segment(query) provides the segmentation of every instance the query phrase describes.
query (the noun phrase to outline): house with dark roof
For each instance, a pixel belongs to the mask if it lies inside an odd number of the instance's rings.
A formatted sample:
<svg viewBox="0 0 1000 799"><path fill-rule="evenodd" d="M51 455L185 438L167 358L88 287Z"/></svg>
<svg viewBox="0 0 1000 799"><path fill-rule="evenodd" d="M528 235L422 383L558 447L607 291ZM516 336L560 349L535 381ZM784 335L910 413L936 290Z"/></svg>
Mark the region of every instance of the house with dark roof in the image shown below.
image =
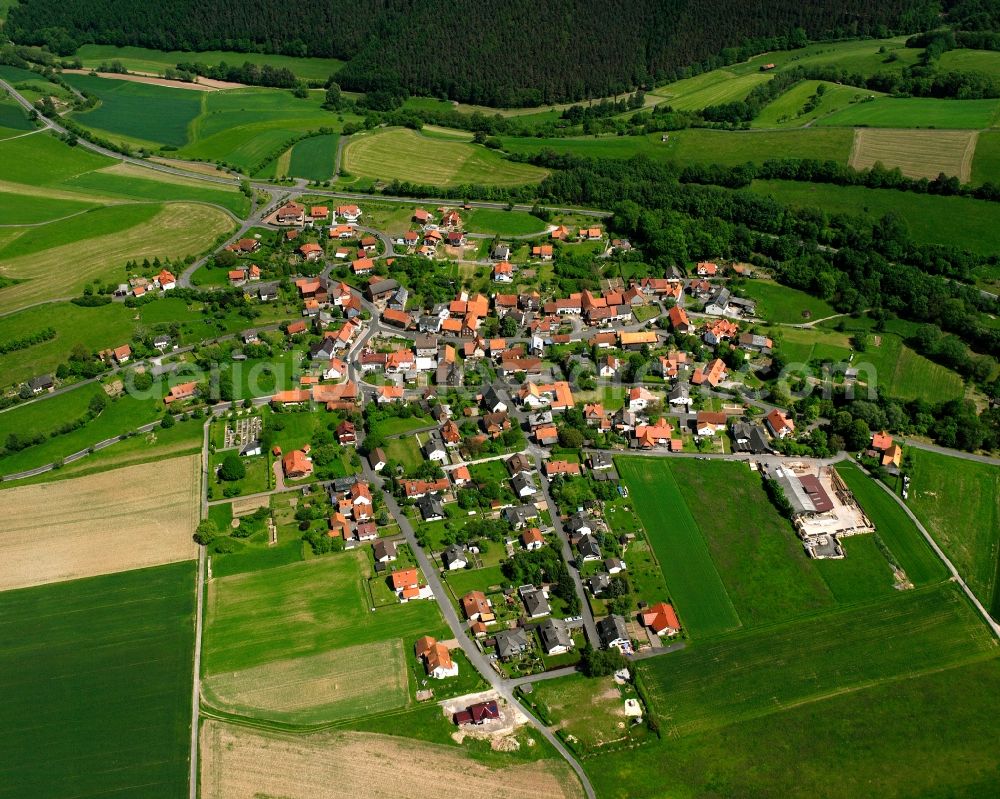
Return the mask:
<svg viewBox="0 0 1000 799"><path fill-rule="evenodd" d="M504 518L510 523L513 529L518 530L529 526L531 522L539 518L539 513L536 507L530 504L523 505L504 508L503 513Z"/></svg>
<svg viewBox="0 0 1000 799"><path fill-rule="evenodd" d="M560 619L549 618L539 625L537 629L542 648L546 655L552 656L566 653L575 645L566 623Z"/></svg>
<svg viewBox="0 0 1000 799"><path fill-rule="evenodd" d="M601 552L600 547L595 537L588 532L581 536L576 544L577 550L583 562L601 559Z"/></svg>
<svg viewBox="0 0 1000 799"><path fill-rule="evenodd" d="M631 649L631 641L623 617L618 614L613 614L596 622L597 632L602 645L606 649L613 647L623 650Z"/></svg>
<svg viewBox="0 0 1000 799"><path fill-rule="evenodd" d="M441 559L444 566L447 570L457 570L467 567L469 563L467 546L462 545L452 544L443 551L441 555Z"/></svg>
<svg viewBox="0 0 1000 799"><path fill-rule="evenodd" d="M495 700L490 700L470 705L464 710L456 712L453 716L454 723L459 726L470 725L481 725L500 718L500 714L498 704Z"/></svg>
<svg viewBox="0 0 1000 799"><path fill-rule="evenodd" d="M530 619L539 618L551 614L551 608L544 590L530 585L521 586L518 590L525 607L526 614Z"/></svg>
<svg viewBox="0 0 1000 799"><path fill-rule="evenodd" d="M585 578L584 582L591 594L595 596L599 596L610 586L610 576L606 573L600 572Z"/></svg>
<svg viewBox="0 0 1000 799"><path fill-rule="evenodd" d="M445 515L443 504L436 496L429 494L425 494L416 501L416 505L424 521L435 521L443 519Z"/></svg>
<svg viewBox="0 0 1000 799"><path fill-rule="evenodd" d="M519 656L529 649L529 641L527 635L523 629L518 628L499 631L494 636L496 650L499 657L503 660L509 660Z"/></svg>

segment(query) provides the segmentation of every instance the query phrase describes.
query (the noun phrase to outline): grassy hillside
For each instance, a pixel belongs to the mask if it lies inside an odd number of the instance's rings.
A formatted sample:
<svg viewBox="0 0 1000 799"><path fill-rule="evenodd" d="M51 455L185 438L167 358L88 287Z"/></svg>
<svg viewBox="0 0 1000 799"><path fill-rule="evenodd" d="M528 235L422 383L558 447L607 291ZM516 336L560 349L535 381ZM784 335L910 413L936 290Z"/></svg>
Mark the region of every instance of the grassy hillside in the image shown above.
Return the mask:
<svg viewBox="0 0 1000 799"><path fill-rule="evenodd" d="M926 98L905 98L883 97L870 101L851 105L820 120L818 124L826 126L864 126L894 128L936 128L981 129L996 124L997 116L1000 111L1000 100L961 100Z"/></svg>

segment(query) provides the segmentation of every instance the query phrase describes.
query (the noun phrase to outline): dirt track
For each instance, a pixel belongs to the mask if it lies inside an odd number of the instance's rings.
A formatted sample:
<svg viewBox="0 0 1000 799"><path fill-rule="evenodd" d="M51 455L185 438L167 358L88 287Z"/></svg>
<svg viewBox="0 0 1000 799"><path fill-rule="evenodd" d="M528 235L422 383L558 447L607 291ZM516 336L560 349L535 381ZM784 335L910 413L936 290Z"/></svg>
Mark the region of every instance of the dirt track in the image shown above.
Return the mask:
<svg viewBox="0 0 1000 799"><path fill-rule="evenodd" d="M327 733L305 736L267 734L210 720L203 724L201 786L203 799L253 799L264 796L286 799L395 799L430 796L487 796L496 799L576 799L581 796L577 781L564 763L551 760L525 763L503 769L493 769L469 758L457 747L425 743L393 736L364 733Z"/></svg>
<svg viewBox="0 0 1000 799"><path fill-rule="evenodd" d="M0 591L193 559L198 553L191 537L199 519L200 456L189 456L104 472L100 474L0 491L0 518L5 519L0 534Z"/></svg>

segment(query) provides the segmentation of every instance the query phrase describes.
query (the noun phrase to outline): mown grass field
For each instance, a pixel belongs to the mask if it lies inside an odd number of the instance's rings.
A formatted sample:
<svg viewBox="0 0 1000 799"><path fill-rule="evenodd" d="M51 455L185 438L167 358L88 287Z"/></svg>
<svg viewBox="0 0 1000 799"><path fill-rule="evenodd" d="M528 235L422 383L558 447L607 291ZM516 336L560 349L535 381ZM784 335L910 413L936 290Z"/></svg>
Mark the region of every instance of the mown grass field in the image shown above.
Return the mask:
<svg viewBox="0 0 1000 799"><path fill-rule="evenodd" d="M1000 77L1000 53L993 51L988 51L965 49L956 49L944 52L941 56L939 62L941 70L960 71L974 71L987 73L995 77Z"/></svg>
<svg viewBox="0 0 1000 799"><path fill-rule="evenodd" d="M554 724L558 720L560 732L573 736L585 750L591 750L624 737L626 729L618 726L626 721L622 694L610 676L590 679L578 674L565 678L540 682L534 685L530 699L543 705Z"/></svg>
<svg viewBox="0 0 1000 799"><path fill-rule="evenodd" d="M941 174L958 177L963 183L969 182L978 135L975 131L949 130L903 130L883 128L856 129L850 165L856 169L868 169L879 163L888 168L898 168L907 177L934 179Z"/></svg>
<svg viewBox="0 0 1000 799"><path fill-rule="evenodd" d="M738 76L734 73L726 70L718 70L657 88L655 92L656 96L664 98L670 106L677 110L684 111L700 110L706 107L744 99L753 88L770 80L774 76L768 73L754 72Z"/></svg>
<svg viewBox="0 0 1000 799"><path fill-rule="evenodd" d="M992 182L996 183L1000 174L1000 131L980 131L972 164L971 181L977 185L987 182Z"/></svg>
<svg viewBox="0 0 1000 799"><path fill-rule="evenodd" d="M332 177L337 146L339 136L335 134L330 134L309 138L296 144L291 150L290 175L297 177L301 177L316 181L327 180Z"/></svg>
<svg viewBox="0 0 1000 799"><path fill-rule="evenodd" d="M840 539L845 552L845 558L839 560L831 559L816 560L815 566L839 604L846 604L895 595L894 578L890 565L878 547L874 535L858 535Z"/></svg>
<svg viewBox="0 0 1000 799"><path fill-rule="evenodd" d="M758 128L800 128L874 93L865 89L815 80L805 80L795 85L765 107L753 121L752 126ZM806 104L815 94L820 84L825 88L819 102L813 110L805 113L804 108Z"/></svg>
<svg viewBox="0 0 1000 799"><path fill-rule="evenodd" d="M616 464L619 474L629 487L631 497L662 569L666 583L682 624L692 637L706 637L732 630L740 626L741 621L717 569L698 523L686 503L668 462L658 459L636 458L617 458Z"/></svg>
<svg viewBox="0 0 1000 799"><path fill-rule="evenodd" d="M363 584L366 557L360 550L296 564L214 580L209 584L205 638L205 672L210 675L250 668L266 663L310 656L335 649L398 638L409 648L421 634L443 637L443 623L434 601L417 601L402 605L383 607L373 614Z"/></svg>
<svg viewBox="0 0 1000 799"><path fill-rule="evenodd" d="M971 198L927 195L884 189L873 189L857 186L841 186L790 181L754 181L750 191L772 197L783 204L799 208L816 208L828 214L864 215L873 222L893 211L903 219L910 233L917 242L950 245L987 255L1000 249L1000 231L997 226L995 204Z"/></svg>
<svg viewBox="0 0 1000 799"><path fill-rule="evenodd" d="M892 554L909 579L918 586L939 582L948 576L947 569L930 548L914 524L889 494L851 462L841 462L836 468L875 527L877 534Z"/></svg>
<svg viewBox="0 0 1000 799"><path fill-rule="evenodd" d="M833 607L835 602L830 590L804 551L790 524L778 514L764 493L759 473L751 472L745 463L687 460L657 461L657 466L668 469L679 488L684 503L695 518L723 583L744 627L774 623L805 614L813 614ZM657 492L652 491L652 501L658 501Z"/></svg>
<svg viewBox="0 0 1000 799"><path fill-rule="evenodd" d="M220 234L228 232L235 224L229 215L217 209L189 203L171 203L160 205L129 205L98 209L62 222L28 230L0 251L4 264L0 274L21 282L0 291L0 311L11 311L30 304L78 295L86 284L96 279L106 282L120 280L122 266L129 260L159 257L181 258L199 254L210 246ZM67 272L64 265L73 263L73 269ZM50 279L56 274L62 275L58 281Z"/></svg>
<svg viewBox="0 0 1000 799"><path fill-rule="evenodd" d="M278 68L286 68L304 80L325 80L340 69L344 63L336 59L316 58L302 58L272 54L223 51L163 51L140 47L87 44L80 47L75 55L82 61L85 68L95 68L104 63L119 61L130 71L162 74L164 69L185 62L195 62L213 66L223 62L229 65L241 65L248 62L261 66L268 65Z"/></svg>
<svg viewBox="0 0 1000 799"><path fill-rule="evenodd" d="M62 199L53 199L36 196L28 196L7 192L0 192L0 216L6 225L25 225L51 221L66 217L94 207L92 203Z"/></svg>
<svg viewBox="0 0 1000 799"><path fill-rule="evenodd" d="M962 100L927 98L906 98L884 97L867 102L854 104L820 120L818 124L824 126L862 126L888 128L908 128L983 129L995 124L1000 107L1000 101L995 99L979 100Z"/></svg>
<svg viewBox="0 0 1000 799"><path fill-rule="evenodd" d="M823 300L793 288L762 280L749 280L742 287L742 291L757 303L756 311L758 316L770 322L796 324L829 317L836 314L836 310Z"/></svg>
<svg viewBox="0 0 1000 799"><path fill-rule="evenodd" d="M664 795L664 764L668 764L671 790L682 796L807 796L819 799L870 796L944 796L973 798L994 795L1000 790L999 762L994 733L1000 706L1000 669L995 658L867 687L782 709L781 713L729 724L704 733L672 738L634 749L591 757L583 762L599 795L611 799L657 799ZM905 644L907 630L894 630L881 645L887 648ZM808 756L803 756L802 742L808 742Z"/></svg>
<svg viewBox="0 0 1000 799"><path fill-rule="evenodd" d="M23 108L8 97L0 97L0 138L6 138L10 136L20 135L33 129L34 125L29 121Z"/></svg>
<svg viewBox="0 0 1000 799"><path fill-rule="evenodd" d="M630 158L641 153L655 161L685 165L715 163L732 166L750 162L761 163L768 159L786 157L831 160L846 164L850 154L853 133L849 130L812 128L798 130L719 131L703 129L693 129L670 132L666 142L661 141L662 133L640 136L541 139L531 138L502 137L504 149L512 153L532 153L546 150L599 158Z"/></svg>
<svg viewBox="0 0 1000 799"><path fill-rule="evenodd" d="M386 180L396 179L422 184L448 186L470 183L511 186L538 182L548 173L531 165L504 161L497 153L483 147L463 142L427 137L409 129L393 128L366 135L354 136L343 151L342 169L351 175Z"/></svg>
<svg viewBox="0 0 1000 799"><path fill-rule="evenodd" d="M176 797L187 792L194 620L194 564L190 562L0 593L0 670L5 676L5 689L0 697L0 745L4 751L0 797L83 796L145 799Z"/></svg>
<svg viewBox="0 0 1000 799"><path fill-rule="evenodd" d="M778 713L786 708L922 673L993 657L998 653L995 640L956 586L949 585L930 590L914 591L831 614L751 632L742 632L711 642L703 642L668 657L654 659L639 666L668 737L708 732L738 721Z"/></svg>
<svg viewBox="0 0 1000 799"><path fill-rule="evenodd" d="M261 717L293 724L316 724L389 711L406 706L409 700L407 656L411 656L402 639L391 639L342 648L307 657L272 662L247 669L211 675L203 683L203 697L213 707L242 715Z"/></svg>
<svg viewBox="0 0 1000 799"><path fill-rule="evenodd" d="M997 605L997 579L1000 566L1000 471L997 467L909 447L907 455L911 464L911 480L907 504L939 544L981 602L995 614Z"/></svg>

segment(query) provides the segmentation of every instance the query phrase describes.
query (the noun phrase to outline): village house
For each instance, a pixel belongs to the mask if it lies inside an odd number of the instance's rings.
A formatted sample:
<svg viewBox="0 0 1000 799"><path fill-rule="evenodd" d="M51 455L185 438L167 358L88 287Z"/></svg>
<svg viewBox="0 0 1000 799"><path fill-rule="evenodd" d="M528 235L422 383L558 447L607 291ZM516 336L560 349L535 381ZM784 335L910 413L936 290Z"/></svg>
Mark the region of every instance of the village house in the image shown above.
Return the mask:
<svg viewBox="0 0 1000 799"><path fill-rule="evenodd" d="M766 415L764 420L767 427L772 436L779 439L783 439L793 434L795 429L794 422L789 418L779 408L774 408Z"/></svg>
<svg viewBox="0 0 1000 799"><path fill-rule="evenodd" d="M639 617L642 624L658 636L673 636L680 632L680 624L672 605L665 602L660 602L640 612Z"/></svg>
<svg viewBox="0 0 1000 799"><path fill-rule="evenodd" d="M564 654L574 647L574 643L566 622L561 619L548 618L537 627L539 638L543 652L549 656Z"/></svg>
<svg viewBox="0 0 1000 799"><path fill-rule="evenodd" d="M435 679L444 679L448 677L458 676L458 664L453 661L448 647L429 636L425 636L417 640L415 647L415 653L418 659L423 660L428 675Z"/></svg>
<svg viewBox="0 0 1000 799"><path fill-rule="evenodd" d="M355 204L338 206L336 210L336 215L349 223L355 223L362 217L362 210Z"/></svg>
<svg viewBox="0 0 1000 799"><path fill-rule="evenodd" d="M313 465L309 453L310 449L309 445L305 445L302 449L293 450L287 453L283 456L282 463L283 472L286 479L299 479L311 476L313 469Z"/></svg>
<svg viewBox="0 0 1000 799"><path fill-rule="evenodd" d="M492 607L492 603L482 591L471 591L463 596L460 601L464 615L470 621L480 621L484 623L488 623L494 621L495 617Z"/></svg>
<svg viewBox="0 0 1000 799"><path fill-rule="evenodd" d="M198 383L195 381L191 381L172 386L164 397L164 403L169 405L174 402L182 401L193 397L197 392Z"/></svg>
<svg viewBox="0 0 1000 799"><path fill-rule="evenodd" d="M631 650L631 642L624 619L621 615L613 614L596 622L598 636L604 649L617 648L625 653Z"/></svg>
<svg viewBox="0 0 1000 799"><path fill-rule="evenodd" d="M539 549L544 545L544 538L538 527L533 527L522 531L520 538L522 545L525 549L531 551Z"/></svg>
<svg viewBox="0 0 1000 799"><path fill-rule="evenodd" d="M727 419L726 414L721 412L703 411L698 411L695 422L695 431L697 436L702 437L709 437L714 436L725 430Z"/></svg>
<svg viewBox="0 0 1000 799"><path fill-rule="evenodd" d="M275 223L279 225L300 225L304 224L305 218L305 207L301 204L294 202L288 202L278 208L274 215Z"/></svg>

